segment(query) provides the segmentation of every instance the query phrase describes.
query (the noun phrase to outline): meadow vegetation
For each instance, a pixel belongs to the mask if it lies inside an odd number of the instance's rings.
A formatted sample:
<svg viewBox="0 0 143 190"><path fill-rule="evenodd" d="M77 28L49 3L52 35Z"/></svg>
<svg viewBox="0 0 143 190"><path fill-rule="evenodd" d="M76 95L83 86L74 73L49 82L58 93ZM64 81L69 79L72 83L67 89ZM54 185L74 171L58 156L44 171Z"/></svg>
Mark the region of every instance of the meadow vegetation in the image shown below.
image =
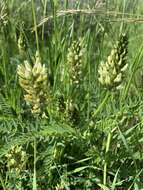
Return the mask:
<svg viewBox="0 0 143 190"><path fill-rule="evenodd" d="M143 22L143 0L32 0L0 0L0 7L0 189L7 190L119 190L143 190L143 126L142 122L143 116Z"/></svg>

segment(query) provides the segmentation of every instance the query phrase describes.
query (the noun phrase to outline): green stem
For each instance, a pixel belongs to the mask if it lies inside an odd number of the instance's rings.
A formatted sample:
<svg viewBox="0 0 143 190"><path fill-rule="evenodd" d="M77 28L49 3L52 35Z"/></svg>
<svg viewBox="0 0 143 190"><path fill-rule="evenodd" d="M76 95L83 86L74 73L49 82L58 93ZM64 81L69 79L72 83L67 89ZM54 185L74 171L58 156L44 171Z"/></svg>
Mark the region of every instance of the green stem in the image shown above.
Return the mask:
<svg viewBox="0 0 143 190"><path fill-rule="evenodd" d="M131 85L133 78L138 67L142 59L143 53L143 45L141 45L139 52L136 56L132 66L132 72L127 84L125 88L124 93L122 99L122 101L125 100L129 91L129 89Z"/></svg>
<svg viewBox="0 0 143 190"><path fill-rule="evenodd" d="M35 8L34 0L30 1L32 2L32 10L34 23L34 27L36 39L37 49L38 53L40 53L39 48L39 42L38 38L37 25L36 19Z"/></svg>
<svg viewBox="0 0 143 190"><path fill-rule="evenodd" d="M110 94L108 91L100 104L96 110L93 114L93 118L94 117L102 110L108 99Z"/></svg>
<svg viewBox="0 0 143 190"><path fill-rule="evenodd" d="M37 190L36 177L36 160L37 162L36 157L36 137L34 140L34 169L33 182L33 190Z"/></svg>
<svg viewBox="0 0 143 190"><path fill-rule="evenodd" d="M0 173L0 181L2 185L3 189L3 190L7 190L6 186Z"/></svg>
<svg viewBox="0 0 143 190"><path fill-rule="evenodd" d="M107 162L105 157L104 169L103 176L103 183L106 187L107 173ZM105 153L107 154L109 150L111 139L111 133L109 132L107 139L106 148L106 152Z"/></svg>
<svg viewBox="0 0 143 190"><path fill-rule="evenodd" d="M43 18L45 18L46 14L47 2L47 0L45 0L44 5ZM43 22L42 31L42 40L44 40L44 32L45 26Z"/></svg>

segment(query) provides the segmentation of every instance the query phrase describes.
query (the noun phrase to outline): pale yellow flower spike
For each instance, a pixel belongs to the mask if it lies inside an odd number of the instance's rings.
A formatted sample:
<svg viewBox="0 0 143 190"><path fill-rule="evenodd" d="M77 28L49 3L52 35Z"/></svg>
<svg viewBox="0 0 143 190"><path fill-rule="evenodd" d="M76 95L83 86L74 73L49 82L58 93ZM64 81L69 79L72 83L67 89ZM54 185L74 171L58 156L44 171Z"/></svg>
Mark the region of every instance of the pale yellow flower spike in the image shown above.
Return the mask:
<svg viewBox="0 0 143 190"><path fill-rule="evenodd" d="M38 52L36 52L35 61L32 68L31 64L27 61L28 60L24 61L24 64L18 66L17 71L18 76L19 74L19 83L26 93L24 96L25 101L30 105L31 105L31 112L34 114L44 114L45 116L44 110L48 104L49 96L48 91L49 93L48 86L48 82L47 67L46 69L45 65L42 65L40 56L39 56Z"/></svg>
<svg viewBox="0 0 143 190"><path fill-rule="evenodd" d="M99 76L99 82L104 86L107 88L112 89L120 89L122 88L122 84L124 76L124 72L125 72L128 66L127 62L126 64L127 49L128 43L128 39L126 35L124 34L122 34L119 40L115 46L111 51L111 53L108 57L106 62L101 62L101 63L98 70Z"/></svg>

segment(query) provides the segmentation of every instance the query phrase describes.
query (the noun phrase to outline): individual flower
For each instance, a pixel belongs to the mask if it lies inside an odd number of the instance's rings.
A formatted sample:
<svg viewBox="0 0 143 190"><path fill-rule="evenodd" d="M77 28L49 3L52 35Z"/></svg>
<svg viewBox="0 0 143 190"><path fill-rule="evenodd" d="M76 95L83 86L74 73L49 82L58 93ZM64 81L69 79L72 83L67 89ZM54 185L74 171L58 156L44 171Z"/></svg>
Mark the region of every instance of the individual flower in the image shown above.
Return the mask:
<svg viewBox="0 0 143 190"><path fill-rule="evenodd" d="M56 185L55 190L64 190L65 189L63 185L59 184L57 184L57 187Z"/></svg>

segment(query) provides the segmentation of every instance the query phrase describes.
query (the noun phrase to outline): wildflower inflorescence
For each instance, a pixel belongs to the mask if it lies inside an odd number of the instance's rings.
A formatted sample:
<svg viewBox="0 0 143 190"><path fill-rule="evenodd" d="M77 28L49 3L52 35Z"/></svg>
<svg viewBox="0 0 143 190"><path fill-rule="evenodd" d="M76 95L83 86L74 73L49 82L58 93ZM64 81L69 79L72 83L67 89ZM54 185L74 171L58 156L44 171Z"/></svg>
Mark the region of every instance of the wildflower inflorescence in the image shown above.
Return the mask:
<svg viewBox="0 0 143 190"><path fill-rule="evenodd" d="M80 83L82 80L82 60L84 52L83 42L81 38L80 40L76 41L74 41L68 51L67 60L67 64L69 71L68 69L70 80L70 82L74 85L76 86L74 87L79 87Z"/></svg>
<svg viewBox="0 0 143 190"><path fill-rule="evenodd" d="M23 64L18 66L18 68L17 72L19 76L19 82L20 86L24 89L26 93L24 96L25 101L32 106L31 110L33 114L43 114L49 99L48 92L49 94L48 83L48 79L47 70L44 64L42 66L40 57L38 53L36 53L36 59L34 64L32 67L30 64L27 60L23 62L25 63Z"/></svg>
<svg viewBox="0 0 143 190"><path fill-rule="evenodd" d="M107 60L106 63L103 62L100 64L98 72L99 72L99 82L107 88L112 89L118 89L122 88L122 84L124 76L124 72L125 72L128 66L126 59L127 58L127 54L128 50L127 49L128 43L128 39L126 35L124 34L122 34L117 42L115 46L112 50L110 55L109 55Z"/></svg>
<svg viewBox="0 0 143 190"><path fill-rule="evenodd" d="M18 40L18 44L17 42L18 48L20 55L24 56L26 48L26 44L25 40L24 35L23 33L20 33Z"/></svg>
<svg viewBox="0 0 143 190"><path fill-rule="evenodd" d="M22 150L22 146L13 146L8 153L7 155L6 153L7 163L7 167L11 172L14 171L18 172L19 173L23 170L25 169L25 162L27 157L26 152Z"/></svg>

